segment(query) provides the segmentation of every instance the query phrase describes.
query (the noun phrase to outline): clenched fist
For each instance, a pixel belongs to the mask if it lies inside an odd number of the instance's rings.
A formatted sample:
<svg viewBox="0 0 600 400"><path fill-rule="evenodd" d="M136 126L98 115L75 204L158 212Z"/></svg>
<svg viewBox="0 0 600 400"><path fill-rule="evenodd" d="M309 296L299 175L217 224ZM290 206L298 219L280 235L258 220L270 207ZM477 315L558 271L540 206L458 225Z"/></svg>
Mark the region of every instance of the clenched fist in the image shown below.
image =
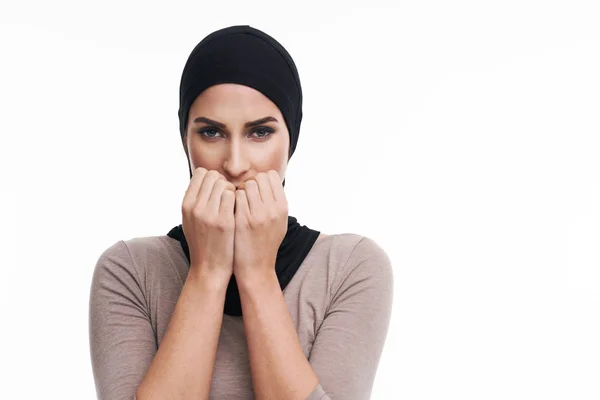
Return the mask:
<svg viewBox="0 0 600 400"><path fill-rule="evenodd" d="M234 240L235 225L234 212L236 187L226 180L224 176L217 171L200 168L196 168L191 179L182 203L182 227L188 244L190 255L190 271L194 270L228 282L233 272Z"/></svg>

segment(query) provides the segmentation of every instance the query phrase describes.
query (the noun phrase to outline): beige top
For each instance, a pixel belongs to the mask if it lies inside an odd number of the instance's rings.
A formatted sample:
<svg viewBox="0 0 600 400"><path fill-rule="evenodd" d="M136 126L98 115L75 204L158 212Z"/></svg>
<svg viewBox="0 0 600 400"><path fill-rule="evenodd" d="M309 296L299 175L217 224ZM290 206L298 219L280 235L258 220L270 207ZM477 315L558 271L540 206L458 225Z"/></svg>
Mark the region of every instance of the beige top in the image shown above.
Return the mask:
<svg viewBox="0 0 600 400"><path fill-rule="evenodd" d="M368 400L388 330L393 296L393 271L387 254L370 238L354 234L346 233L319 237L283 293L303 350L321 383L310 395L308 400ZM178 241L165 235L118 241L101 254L95 267L90 292L89 325L91 359L97 395L100 400L132 400L162 340L189 270L187 259ZM242 317L225 315L222 322L211 389L210 399L244 400L253 398L250 367Z"/></svg>

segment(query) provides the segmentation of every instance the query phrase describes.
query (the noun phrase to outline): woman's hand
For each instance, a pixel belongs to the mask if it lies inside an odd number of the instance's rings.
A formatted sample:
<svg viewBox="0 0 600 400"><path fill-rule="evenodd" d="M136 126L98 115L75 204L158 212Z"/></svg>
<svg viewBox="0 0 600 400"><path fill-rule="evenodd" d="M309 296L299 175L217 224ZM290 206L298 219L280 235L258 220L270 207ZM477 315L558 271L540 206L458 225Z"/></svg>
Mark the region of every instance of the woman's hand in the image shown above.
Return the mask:
<svg viewBox="0 0 600 400"><path fill-rule="evenodd" d="M218 171L196 168L182 202L182 226L188 244L190 255L190 271L196 271L228 282L233 272L233 256L235 223L234 216L235 186L229 182Z"/></svg>
<svg viewBox="0 0 600 400"><path fill-rule="evenodd" d="M273 273L278 250L287 232L288 214L288 205L279 175L275 170L271 170L266 173L258 173L254 178L243 183L235 193L235 232L233 272L238 283L255 278L261 279L261 275Z"/></svg>

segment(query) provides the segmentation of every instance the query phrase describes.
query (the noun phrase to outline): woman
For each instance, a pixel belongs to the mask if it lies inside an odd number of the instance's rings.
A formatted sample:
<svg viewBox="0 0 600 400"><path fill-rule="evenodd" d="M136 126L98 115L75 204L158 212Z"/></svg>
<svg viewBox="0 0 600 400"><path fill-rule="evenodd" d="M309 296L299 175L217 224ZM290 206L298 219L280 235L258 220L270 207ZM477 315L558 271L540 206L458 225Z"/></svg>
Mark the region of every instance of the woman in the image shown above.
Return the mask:
<svg viewBox="0 0 600 400"><path fill-rule="evenodd" d="M190 182L182 203L182 223L163 236L137 238L117 242L101 254L94 271L90 299L90 346L97 393L100 399L253 399L368 399L387 333L393 294L392 270L388 256L373 240L353 233L327 235L300 225L289 213L284 191L286 166L296 147L302 115L302 93L296 66L287 51L269 35L248 26L234 26L214 32L201 41L191 53L183 71L180 88L180 134L189 165Z"/></svg>

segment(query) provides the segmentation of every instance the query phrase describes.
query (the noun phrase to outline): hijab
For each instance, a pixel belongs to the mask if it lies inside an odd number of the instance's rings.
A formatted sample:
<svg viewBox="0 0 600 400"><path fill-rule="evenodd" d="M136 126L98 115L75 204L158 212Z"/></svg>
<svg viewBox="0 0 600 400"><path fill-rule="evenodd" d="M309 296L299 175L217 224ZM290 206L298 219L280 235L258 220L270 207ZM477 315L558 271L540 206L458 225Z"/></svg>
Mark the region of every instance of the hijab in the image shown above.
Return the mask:
<svg viewBox="0 0 600 400"><path fill-rule="evenodd" d="M292 58L283 46L272 37L257 29L246 25L241 26L232 26L213 32L200 41L191 52L182 73L179 94L179 115L181 140L183 145L190 107L201 92L211 86L223 83L234 83L251 87L259 91L271 100L280 110L284 118L290 137L288 161L296 150L302 117L302 92L298 71ZM319 236L320 232L300 224L295 217L288 216L287 232L278 250L275 269L281 290L285 289L301 265ZM232 275L227 288L224 309L225 315L242 316L241 302L235 276ZM179 242L186 256L189 267L190 260L189 249L181 224L171 229L167 235ZM193 173L188 159L188 167L191 180Z"/></svg>

